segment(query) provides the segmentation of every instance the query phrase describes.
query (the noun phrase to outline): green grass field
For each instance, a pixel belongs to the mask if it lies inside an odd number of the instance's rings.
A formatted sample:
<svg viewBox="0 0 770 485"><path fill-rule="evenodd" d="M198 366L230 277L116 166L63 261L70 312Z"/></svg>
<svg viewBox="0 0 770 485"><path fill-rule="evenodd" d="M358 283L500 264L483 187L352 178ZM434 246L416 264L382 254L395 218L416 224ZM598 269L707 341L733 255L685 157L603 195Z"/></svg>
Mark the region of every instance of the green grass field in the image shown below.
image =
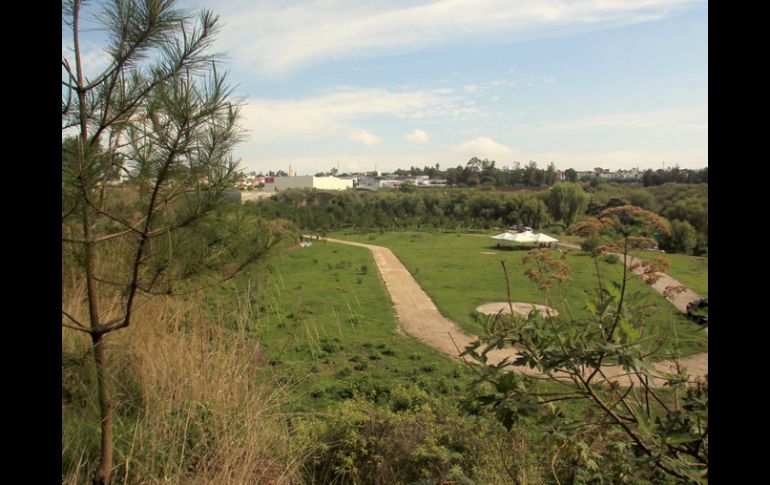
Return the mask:
<svg viewBox="0 0 770 485"><path fill-rule="evenodd" d="M708 297L708 258L679 254L647 253L662 257L668 261L669 265L667 273L703 297Z"/></svg>
<svg viewBox="0 0 770 485"><path fill-rule="evenodd" d="M359 393L375 398L398 384L416 383L432 393L451 394L464 388L469 372L464 365L412 338L397 332L394 309L369 251L361 248L317 242L310 247L297 249L275 260L272 273L257 293L265 295L257 304L260 316L255 324L256 338L269 362L269 370L278 380L291 386L296 396L295 410L324 411L335 402Z"/></svg>
<svg viewBox="0 0 770 485"><path fill-rule="evenodd" d="M518 249L498 250L494 241L486 235L473 234L411 232L399 232L368 234L342 232L333 236L341 238L385 246L391 248L434 301L441 312L471 333L477 335L484 332L484 324L477 317L475 308L482 303L506 300L505 281L500 261L505 260L511 279L511 296L514 301L544 303L545 298L524 274L525 268L521 259L532 246L522 245ZM629 292L638 296L639 300L656 307L649 321L651 333L672 335L674 325L679 341L678 346L683 355L706 351L707 337L699 326L686 319L665 299L638 279L634 278L629 281ZM565 285L565 298L575 318L588 317L584 302L590 298L589 294L596 286L596 277L593 260L576 250L566 258L572 270L572 281ZM602 264L603 279L619 280L622 274L622 264Z"/></svg>

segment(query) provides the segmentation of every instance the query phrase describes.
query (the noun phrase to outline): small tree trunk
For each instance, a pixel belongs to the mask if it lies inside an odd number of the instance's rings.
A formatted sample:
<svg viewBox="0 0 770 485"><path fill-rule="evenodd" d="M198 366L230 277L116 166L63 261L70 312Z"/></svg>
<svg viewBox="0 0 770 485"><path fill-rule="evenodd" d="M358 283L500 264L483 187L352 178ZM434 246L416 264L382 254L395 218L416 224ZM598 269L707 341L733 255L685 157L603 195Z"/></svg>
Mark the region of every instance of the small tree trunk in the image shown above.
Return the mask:
<svg viewBox="0 0 770 485"><path fill-rule="evenodd" d="M97 335L92 338L94 349L94 356L96 367L101 420L101 454L99 467L95 471L92 480L92 485L106 485L109 481L112 469L113 455L113 404L110 398L107 376L106 362L106 358L103 335Z"/></svg>

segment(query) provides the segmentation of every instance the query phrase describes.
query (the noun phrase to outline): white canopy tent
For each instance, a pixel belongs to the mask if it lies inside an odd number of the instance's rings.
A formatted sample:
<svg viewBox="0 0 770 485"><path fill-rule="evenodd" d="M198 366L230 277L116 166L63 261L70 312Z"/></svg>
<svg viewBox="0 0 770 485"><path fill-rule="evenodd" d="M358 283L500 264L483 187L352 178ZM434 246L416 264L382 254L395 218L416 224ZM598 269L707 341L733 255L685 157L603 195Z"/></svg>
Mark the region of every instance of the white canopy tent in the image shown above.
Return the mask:
<svg viewBox="0 0 770 485"><path fill-rule="evenodd" d="M493 239L511 242L530 243L548 243L557 242L558 240L542 233L536 234L530 231L514 233L506 232L490 237Z"/></svg>
<svg viewBox="0 0 770 485"><path fill-rule="evenodd" d="M514 234L507 232L506 232L490 237L493 239L512 242L516 241L515 236Z"/></svg>
<svg viewBox="0 0 770 485"><path fill-rule="evenodd" d="M558 239L552 237L545 234L540 233L535 235L536 237L536 241L540 243L545 243L558 242Z"/></svg>

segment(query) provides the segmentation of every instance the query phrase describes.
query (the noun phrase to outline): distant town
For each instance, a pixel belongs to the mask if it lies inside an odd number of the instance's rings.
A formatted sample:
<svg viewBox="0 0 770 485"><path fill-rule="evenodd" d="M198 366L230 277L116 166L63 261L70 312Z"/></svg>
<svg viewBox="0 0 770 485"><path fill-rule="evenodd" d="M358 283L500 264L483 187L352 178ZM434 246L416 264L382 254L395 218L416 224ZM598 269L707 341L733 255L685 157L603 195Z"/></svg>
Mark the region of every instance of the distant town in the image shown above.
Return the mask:
<svg viewBox="0 0 770 485"><path fill-rule="evenodd" d="M505 187L515 186L536 187L548 187L557 182L600 181L625 184L658 185L668 182L691 183L707 183L708 167L699 170L681 169L677 166L657 170L637 168L614 170L597 167L592 170L577 171L572 169L558 170L551 163L546 169L538 168L536 162L531 162L524 167L515 162L513 167L495 168L495 161L472 159L465 165L442 170L438 164L433 167L399 169L391 173L375 171L359 173L340 173L336 168L313 175L298 175L290 165L287 172L280 170L276 172L271 171L266 174L254 171L242 172L235 182L235 189L261 192L266 196L288 189L344 190L348 189L369 190L407 186L424 188L431 187L471 187L482 186Z"/></svg>

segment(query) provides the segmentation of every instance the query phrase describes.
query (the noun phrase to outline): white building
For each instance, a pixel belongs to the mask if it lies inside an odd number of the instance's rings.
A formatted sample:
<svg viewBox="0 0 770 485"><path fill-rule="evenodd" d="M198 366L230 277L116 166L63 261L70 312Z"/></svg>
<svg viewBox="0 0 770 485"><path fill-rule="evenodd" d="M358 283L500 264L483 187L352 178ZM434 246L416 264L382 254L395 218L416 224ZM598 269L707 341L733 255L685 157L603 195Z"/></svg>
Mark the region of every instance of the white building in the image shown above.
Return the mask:
<svg viewBox="0 0 770 485"><path fill-rule="evenodd" d="M384 177L380 175L372 176L374 175L367 175L359 178L357 187L358 189L377 190L384 187L399 187L404 181L394 178Z"/></svg>
<svg viewBox="0 0 770 485"><path fill-rule="evenodd" d="M295 188L299 189L308 188L312 188L326 190L344 190L353 188L353 181L349 179L341 179L331 176L324 177L308 176L292 176L288 177L265 177L265 191L277 192Z"/></svg>

